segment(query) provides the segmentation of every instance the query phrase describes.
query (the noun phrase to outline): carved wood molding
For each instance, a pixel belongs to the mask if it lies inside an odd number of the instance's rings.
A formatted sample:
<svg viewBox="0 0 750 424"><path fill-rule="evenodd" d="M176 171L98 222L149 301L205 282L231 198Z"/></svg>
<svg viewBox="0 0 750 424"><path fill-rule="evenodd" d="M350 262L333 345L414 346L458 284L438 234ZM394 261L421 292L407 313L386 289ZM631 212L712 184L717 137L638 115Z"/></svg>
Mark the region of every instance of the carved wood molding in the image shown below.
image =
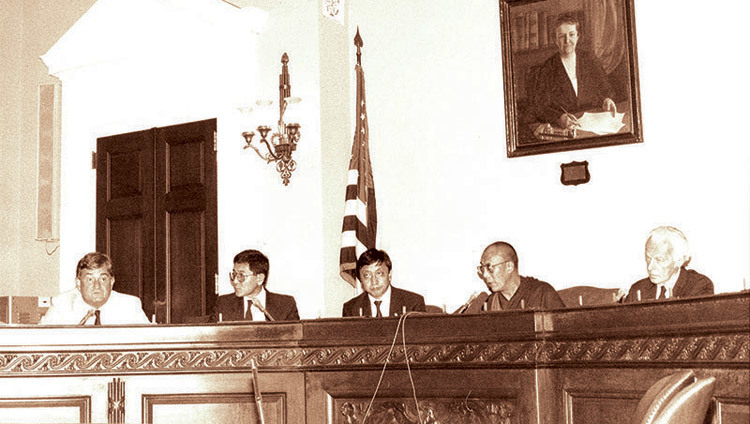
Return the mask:
<svg viewBox="0 0 750 424"><path fill-rule="evenodd" d="M745 364L750 360L750 335L743 333L713 335L669 337L650 337L608 340L536 341L407 345L411 365L460 367L464 365L481 366L536 366L570 364L647 363L694 364L714 364L724 366L735 366ZM27 373L32 374L114 374L148 372L250 371L252 359L259 367L267 369L349 367L383 365L390 346L308 347L273 347L253 349L233 349L211 348L188 350L161 350L156 344L152 351L113 351L28 353L18 352L0 354L0 377ZM397 346L388 362L395 364L405 364L404 348Z"/></svg>
<svg viewBox="0 0 750 424"><path fill-rule="evenodd" d="M114 378L111 382L108 383L108 405L107 407L108 423L112 424L125 423L125 382L118 378Z"/></svg>
<svg viewBox="0 0 750 424"><path fill-rule="evenodd" d="M344 424L358 424L363 422L366 414L370 423L377 424L387 424L392 423L415 424L420 422L433 423L459 423L498 424L510 424L515 406L510 400L488 399L431 398L421 400L419 406L419 414L413 399L381 399L375 400L368 412L369 401L358 399L336 399L334 409L337 413L333 422Z"/></svg>
<svg viewBox="0 0 750 424"><path fill-rule="evenodd" d="M593 362L672 362L699 362L746 363L750 358L750 336L746 334L727 335L639 338L623 340L605 340L561 342L544 342L539 351L539 361L546 363Z"/></svg>

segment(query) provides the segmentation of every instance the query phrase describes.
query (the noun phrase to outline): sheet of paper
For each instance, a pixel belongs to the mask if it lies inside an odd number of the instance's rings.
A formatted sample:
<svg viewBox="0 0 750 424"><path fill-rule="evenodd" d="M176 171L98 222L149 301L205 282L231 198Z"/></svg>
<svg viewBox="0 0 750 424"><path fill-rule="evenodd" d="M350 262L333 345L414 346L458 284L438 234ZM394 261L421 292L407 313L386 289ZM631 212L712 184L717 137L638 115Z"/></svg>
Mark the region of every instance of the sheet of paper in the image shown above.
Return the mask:
<svg viewBox="0 0 750 424"><path fill-rule="evenodd" d="M626 124L622 123L625 113L615 113L614 118L611 112L599 112L595 113L585 112L581 118L578 118L578 122L581 126L581 130L592 132L599 135L610 134L616 133Z"/></svg>

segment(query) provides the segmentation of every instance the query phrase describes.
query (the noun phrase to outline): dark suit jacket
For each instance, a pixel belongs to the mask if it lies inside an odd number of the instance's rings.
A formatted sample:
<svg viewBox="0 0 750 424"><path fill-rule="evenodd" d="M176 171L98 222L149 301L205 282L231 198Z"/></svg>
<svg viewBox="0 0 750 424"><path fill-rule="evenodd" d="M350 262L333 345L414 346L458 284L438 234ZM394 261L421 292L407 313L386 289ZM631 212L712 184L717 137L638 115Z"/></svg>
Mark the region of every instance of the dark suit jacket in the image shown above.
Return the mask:
<svg viewBox="0 0 750 424"><path fill-rule="evenodd" d="M277 321L285 321L300 320L294 297L287 295L273 293L266 290L266 299L265 310ZM218 316L221 312L223 321L244 321L244 297L238 297L234 294L226 294L218 297L211 319L214 322L218 321Z"/></svg>
<svg viewBox="0 0 750 424"><path fill-rule="evenodd" d="M416 311L425 312L425 302L423 296L412 292L391 286L391 296L388 316L397 316L401 315L405 306L407 312L412 311ZM360 307L363 316L368 317L372 316L370 301L367 292L363 293L351 299L344 304L342 314L343 317L360 316Z"/></svg>
<svg viewBox="0 0 750 424"><path fill-rule="evenodd" d="M679 276L673 290L672 297L675 298L709 295L714 293L714 287L712 281L707 277L693 270L682 268ZM652 283L649 278L645 278L636 282L631 286L628 294L623 300L624 303L633 302L638 302L637 291L640 290L641 294L641 300L657 299L657 285Z"/></svg>
<svg viewBox="0 0 750 424"><path fill-rule="evenodd" d="M614 97L608 80L601 66L594 55L582 50L576 52L576 74L578 81L578 96L576 93L558 54L554 54L541 65L538 71L537 86L532 89L534 97L533 101L540 121L556 124L564 109L568 112L575 114L589 109L600 110L604 99Z"/></svg>

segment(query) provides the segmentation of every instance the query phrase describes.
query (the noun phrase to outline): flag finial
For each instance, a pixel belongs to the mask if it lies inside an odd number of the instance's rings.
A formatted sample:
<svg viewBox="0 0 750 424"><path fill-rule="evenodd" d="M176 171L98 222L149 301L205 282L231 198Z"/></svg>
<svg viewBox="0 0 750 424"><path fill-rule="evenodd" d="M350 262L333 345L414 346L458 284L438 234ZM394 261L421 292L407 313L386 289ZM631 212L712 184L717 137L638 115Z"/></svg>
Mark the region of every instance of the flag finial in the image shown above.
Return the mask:
<svg viewBox="0 0 750 424"><path fill-rule="evenodd" d="M357 31L355 36L354 39L354 43L356 47L357 45L357 64L361 66L361 48L363 45L363 41L361 37L359 32L359 28L357 26Z"/></svg>

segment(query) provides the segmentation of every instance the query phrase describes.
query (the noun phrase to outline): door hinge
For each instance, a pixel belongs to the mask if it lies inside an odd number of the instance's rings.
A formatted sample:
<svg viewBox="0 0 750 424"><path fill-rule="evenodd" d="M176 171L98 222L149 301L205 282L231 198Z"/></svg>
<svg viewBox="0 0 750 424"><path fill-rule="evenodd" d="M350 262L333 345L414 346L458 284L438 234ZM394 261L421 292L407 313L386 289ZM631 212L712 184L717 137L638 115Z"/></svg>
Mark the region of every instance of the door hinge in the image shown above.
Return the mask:
<svg viewBox="0 0 750 424"><path fill-rule="evenodd" d="M219 293L219 278L218 274L215 274L215 294L218 295Z"/></svg>
<svg viewBox="0 0 750 424"><path fill-rule="evenodd" d="M92 159L91 165L91 169L96 170L97 158L97 153L96 151L92 151L91 154L91 161Z"/></svg>
<svg viewBox="0 0 750 424"><path fill-rule="evenodd" d="M218 146L217 135L217 131L215 130L213 133L213 143L214 141L213 148L216 153Z"/></svg>

